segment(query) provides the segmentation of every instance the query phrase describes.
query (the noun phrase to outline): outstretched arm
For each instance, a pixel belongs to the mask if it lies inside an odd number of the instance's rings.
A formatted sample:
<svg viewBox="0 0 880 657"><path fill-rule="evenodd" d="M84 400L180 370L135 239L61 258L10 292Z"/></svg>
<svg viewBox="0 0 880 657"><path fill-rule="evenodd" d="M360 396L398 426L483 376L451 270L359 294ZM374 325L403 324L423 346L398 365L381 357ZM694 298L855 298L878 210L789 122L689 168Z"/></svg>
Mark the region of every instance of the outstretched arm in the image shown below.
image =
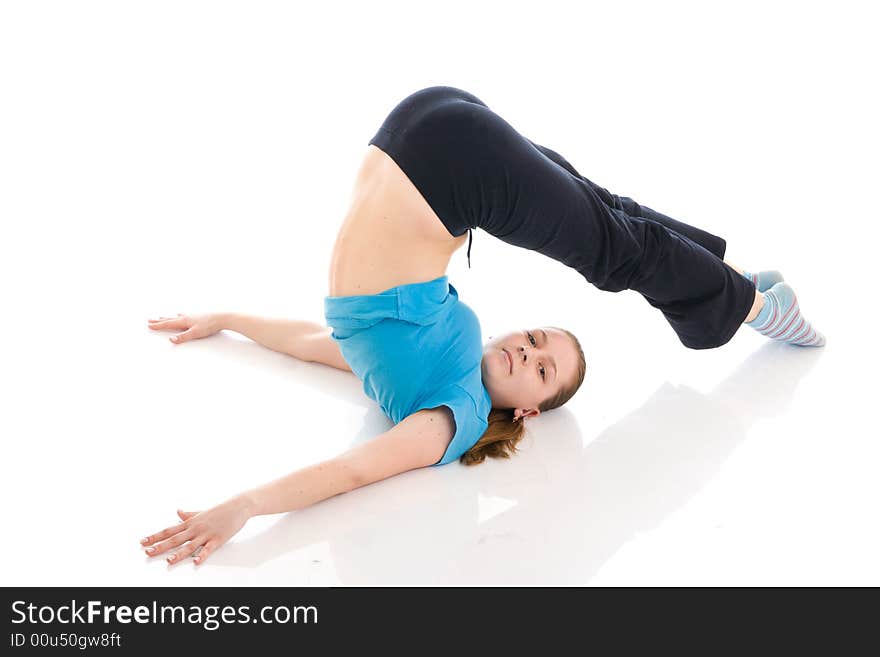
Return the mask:
<svg viewBox="0 0 880 657"><path fill-rule="evenodd" d="M238 332L271 349L310 362L318 362L351 372L351 370L334 341L330 337L331 329L316 322L278 318L267 318L239 313L226 313L220 315L220 324L224 328Z"/></svg>
<svg viewBox="0 0 880 657"><path fill-rule="evenodd" d="M455 425L451 410L444 405L433 409L424 409L409 416L389 430L369 441L358 445L340 456L295 471L274 481L239 494L221 504L201 512L177 511L182 521L140 541L147 549L148 556L155 556L183 545L168 559L170 563L177 563L201 547L195 563L202 563L215 550L236 534L251 516L298 510L315 503L406 471L432 465L440 461L455 433Z"/></svg>
<svg viewBox="0 0 880 657"><path fill-rule="evenodd" d="M151 319L148 323L151 329L170 329L183 331L171 337L171 341L176 344L210 336L223 329L233 330L246 336L269 349L309 362L318 362L346 371L352 372L336 344L329 335L333 330L316 322L278 318L267 318L241 313L211 313L200 315L179 315L174 318Z"/></svg>

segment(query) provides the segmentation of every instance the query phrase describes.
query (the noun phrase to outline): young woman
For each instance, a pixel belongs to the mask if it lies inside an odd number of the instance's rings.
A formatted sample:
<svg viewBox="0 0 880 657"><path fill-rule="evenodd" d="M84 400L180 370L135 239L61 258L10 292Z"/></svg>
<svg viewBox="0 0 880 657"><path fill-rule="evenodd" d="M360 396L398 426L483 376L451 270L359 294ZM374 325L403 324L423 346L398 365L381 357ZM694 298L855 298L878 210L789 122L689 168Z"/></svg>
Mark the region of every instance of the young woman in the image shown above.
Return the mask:
<svg viewBox="0 0 880 657"><path fill-rule="evenodd" d="M609 291L636 290L666 317L682 344L693 349L715 348L728 342L744 322L771 338L802 346L821 346L826 341L800 313L794 292L775 270L749 274L724 261L726 240L613 194L582 176L561 155L522 136L474 95L455 87L437 86L414 92L396 106L370 141L331 258L324 325L305 321L264 319L234 313L149 319L150 328L183 331L169 338L176 344L208 336L222 329L235 330L276 351L353 372L396 426L337 457L297 471L201 512L178 511L181 522L141 540L151 557L178 548L167 560L172 564L199 551L194 561L201 563L255 515L291 511L408 470L455 461L473 465L489 457L509 457L524 434L524 419L563 405L579 389L587 369L582 349L574 334L557 327L536 327L495 337L482 346L479 322L445 275L450 258L476 227L509 243L537 251L575 269L597 288Z"/></svg>

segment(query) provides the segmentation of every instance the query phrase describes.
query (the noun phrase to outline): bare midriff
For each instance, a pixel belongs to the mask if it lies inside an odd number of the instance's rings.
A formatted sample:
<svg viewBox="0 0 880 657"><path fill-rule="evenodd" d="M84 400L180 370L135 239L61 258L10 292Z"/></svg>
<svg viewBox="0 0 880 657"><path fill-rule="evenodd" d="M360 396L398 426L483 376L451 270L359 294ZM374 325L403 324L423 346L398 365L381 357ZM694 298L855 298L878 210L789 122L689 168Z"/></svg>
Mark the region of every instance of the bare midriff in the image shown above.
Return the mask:
<svg viewBox="0 0 880 657"><path fill-rule="evenodd" d="M429 281L444 275L454 252L467 241L469 235L452 236L421 194L392 158L374 145L370 145L358 172L351 198L351 203L342 223L332 252L329 273L329 296L370 295L399 285Z"/></svg>

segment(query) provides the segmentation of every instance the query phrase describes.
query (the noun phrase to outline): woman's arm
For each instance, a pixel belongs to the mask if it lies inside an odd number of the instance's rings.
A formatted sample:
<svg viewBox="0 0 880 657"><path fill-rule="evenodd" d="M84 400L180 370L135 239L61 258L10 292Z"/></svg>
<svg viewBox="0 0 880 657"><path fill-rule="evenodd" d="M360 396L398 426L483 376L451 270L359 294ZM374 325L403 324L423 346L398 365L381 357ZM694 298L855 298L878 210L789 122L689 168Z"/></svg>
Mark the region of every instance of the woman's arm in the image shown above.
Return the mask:
<svg viewBox="0 0 880 657"><path fill-rule="evenodd" d="M266 318L240 313L223 313L218 316L220 325L224 328L238 332L271 349L308 362L317 362L350 372L351 370L341 353L338 346L330 336L332 329L314 322L299 320Z"/></svg>
<svg viewBox="0 0 880 657"><path fill-rule="evenodd" d="M296 320L280 318L267 318L241 313L219 313L217 316L220 327L240 333L268 348L304 360L308 360L310 343L306 336L326 330L326 327L311 321Z"/></svg>
<svg viewBox="0 0 880 657"><path fill-rule="evenodd" d="M451 412L446 406L433 409L425 409L411 415L384 433L351 449L340 456L294 472L270 483L243 493L239 497L243 498L252 515L272 514L300 509L332 496L352 490L406 471L432 465L441 459L455 432L455 425Z"/></svg>
<svg viewBox="0 0 880 657"><path fill-rule="evenodd" d="M440 461L455 433L455 423L451 410L445 406L416 412L376 438L356 446L340 456L298 470L264 485L241 493L221 504L201 512L177 511L183 522L142 539L141 544L147 547L147 556L155 556L182 545L168 561L175 564L201 547L196 563L202 563L215 550L236 534L251 516L292 511L406 471L432 465Z"/></svg>
<svg viewBox="0 0 880 657"><path fill-rule="evenodd" d="M309 321L267 318L240 313L212 313L199 315L179 315L174 318L165 317L147 320L151 329L165 329L184 330L170 338L175 345L213 335L223 329L236 331L273 350L310 362L319 362L348 372L352 371L336 343L330 336L332 332L331 328Z"/></svg>

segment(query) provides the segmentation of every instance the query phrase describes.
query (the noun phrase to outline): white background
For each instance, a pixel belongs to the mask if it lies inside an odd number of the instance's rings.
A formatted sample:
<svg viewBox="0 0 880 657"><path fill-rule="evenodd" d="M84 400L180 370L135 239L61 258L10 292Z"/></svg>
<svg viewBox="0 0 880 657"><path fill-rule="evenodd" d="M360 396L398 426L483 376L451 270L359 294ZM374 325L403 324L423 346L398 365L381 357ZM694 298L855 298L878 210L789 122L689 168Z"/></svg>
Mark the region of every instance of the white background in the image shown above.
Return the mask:
<svg viewBox="0 0 880 657"><path fill-rule="evenodd" d="M6 2L0 5L0 238L3 534L0 582L5 585L508 585L880 585L876 409L877 331L875 246L878 238L876 28L863 3L637 3L476 2L411 3L109 2ZM292 513L257 517L201 567L145 558L137 539L176 522L175 508L198 509L337 453L392 426L351 374L274 353L231 331L178 347L145 326L149 316L228 310L323 321L330 253L366 143L395 104L411 92L439 83L471 91L526 136L563 154L581 173L612 191L728 239L727 259L749 270L779 269L797 291L802 311L829 339L823 350L772 343L746 326L723 348L698 352L684 348L662 316L634 292L604 293L561 264L475 231L470 270L463 249L453 257L449 277L481 319L484 340L497 331L540 325L564 326L580 337L589 363L585 384L568 405L527 422L529 434L516 458L469 468L456 464L410 472Z"/></svg>

